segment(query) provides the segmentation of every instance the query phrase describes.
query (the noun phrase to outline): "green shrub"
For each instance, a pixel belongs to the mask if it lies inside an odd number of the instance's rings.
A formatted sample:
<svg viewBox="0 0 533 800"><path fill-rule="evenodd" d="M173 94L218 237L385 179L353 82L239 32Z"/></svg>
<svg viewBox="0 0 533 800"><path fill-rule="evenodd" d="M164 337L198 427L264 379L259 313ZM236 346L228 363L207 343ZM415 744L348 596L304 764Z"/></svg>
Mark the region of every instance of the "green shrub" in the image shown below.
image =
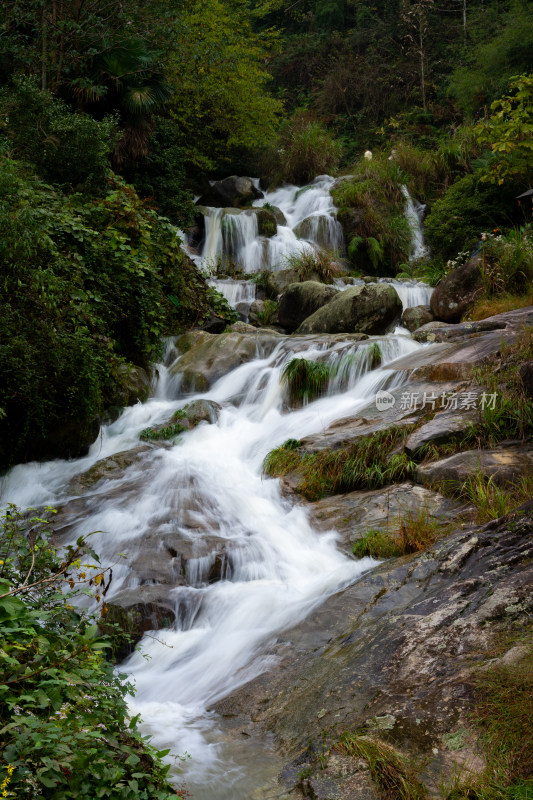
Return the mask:
<svg viewBox="0 0 533 800"><path fill-rule="evenodd" d="M168 768L161 761L166 752L157 752L141 737L137 727L138 717L130 718L125 696L135 690L104 656L111 642L99 636L97 621L88 613L73 607L73 597L86 589L100 604L100 614L105 617L106 609L104 599L110 580L110 572L99 567L97 557L82 538L60 556L55 552L47 519L20 512L11 505L0 519L0 653L0 724L2 728L0 751L4 795L59 800L92 800L96 797L111 797L117 800L170 800L177 792L166 780Z"/></svg>
<svg viewBox="0 0 533 800"><path fill-rule="evenodd" d="M66 196L30 176L22 165L0 155L0 279L3 290L0 306L0 405L7 414L0 422L0 470L16 461L55 456L79 455L97 435L99 417L107 405L113 405L121 383L120 368L125 359L145 367L159 351L162 336L202 321L209 312L207 286L180 248L175 227L142 204L134 190L115 177L111 179L105 195L91 199L78 194Z"/></svg>
<svg viewBox="0 0 533 800"><path fill-rule="evenodd" d="M17 78L13 89L3 89L0 93L0 130L9 139L14 157L34 165L38 173L46 182L77 190L103 190L116 135L116 120L109 116L100 121L86 114L73 112L62 100L38 88L34 80L29 78Z"/></svg>
<svg viewBox="0 0 533 800"><path fill-rule="evenodd" d="M383 272L394 275L401 264L409 260L411 245L411 236L409 226L404 214L405 199L399 187L407 180L395 160L391 161L378 153L370 162L363 161L355 166L353 177L338 182L332 192L333 199L338 208L338 218L342 225L348 245L348 255L354 267L370 272Z"/></svg>
<svg viewBox="0 0 533 800"><path fill-rule="evenodd" d="M474 247L482 232L509 224L518 211L515 196L518 192L516 185L497 186L481 181L481 175L477 173L467 175L451 186L443 197L436 201L425 221L425 231L433 256L446 260L454 257L457 252Z"/></svg>
<svg viewBox="0 0 533 800"><path fill-rule="evenodd" d="M279 143L276 148L280 164L278 180L283 180L298 184L306 183L312 180L318 175L332 172L336 169L341 155L341 144L333 136L322 123L315 119L310 118L303 112L298 112L289 120L285 121L280 130Z"/></svg>

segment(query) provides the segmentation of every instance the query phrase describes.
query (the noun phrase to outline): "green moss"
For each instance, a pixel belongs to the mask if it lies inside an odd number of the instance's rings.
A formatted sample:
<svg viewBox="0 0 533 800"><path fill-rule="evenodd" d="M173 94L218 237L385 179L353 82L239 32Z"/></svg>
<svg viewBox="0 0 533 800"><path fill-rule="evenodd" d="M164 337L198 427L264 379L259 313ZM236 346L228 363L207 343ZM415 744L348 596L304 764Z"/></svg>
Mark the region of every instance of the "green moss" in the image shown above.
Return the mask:
<svg viewBox="0 0 533 800"><path fill-rule="evenodd" d="M141 441L151 441L170 440L189 429L178 423L161 428L157 427L147 428L142 431L139 436Z"/></svg>

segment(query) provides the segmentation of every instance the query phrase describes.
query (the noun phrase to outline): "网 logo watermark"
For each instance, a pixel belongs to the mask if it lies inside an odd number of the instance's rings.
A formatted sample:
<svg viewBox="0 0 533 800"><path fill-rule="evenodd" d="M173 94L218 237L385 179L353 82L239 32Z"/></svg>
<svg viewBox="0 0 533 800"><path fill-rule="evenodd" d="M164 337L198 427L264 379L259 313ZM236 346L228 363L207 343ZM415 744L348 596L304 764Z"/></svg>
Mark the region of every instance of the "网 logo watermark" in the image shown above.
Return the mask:
<svg viewBox="0 0 533 800"><path fill-rule="evenodd" d="M381 390L377 392L375 400L376 406L378 411L382 412L394 406L396 402L396 398L389 392L385 390Z"/></svg>
<svg viewBox="0 0 533 800"><path fill-rule="evenodd" d="M429 408L433 410L466 411L480 409L495 409L497 397L497 393L492 393L470 391L466 392L444 392L439 395L432 392L402 392L399 401L399 410L405 411ZM375 403L378 411L385 411L395 405L396 399L390 392L381 390L377 393Z"/></svg>

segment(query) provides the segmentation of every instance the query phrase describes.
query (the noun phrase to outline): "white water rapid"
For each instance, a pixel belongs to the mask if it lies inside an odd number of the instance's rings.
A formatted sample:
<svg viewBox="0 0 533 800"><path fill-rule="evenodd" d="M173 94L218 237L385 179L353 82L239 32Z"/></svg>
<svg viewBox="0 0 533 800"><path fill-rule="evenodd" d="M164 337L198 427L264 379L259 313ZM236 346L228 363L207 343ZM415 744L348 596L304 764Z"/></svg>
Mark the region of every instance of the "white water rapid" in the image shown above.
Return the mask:
<svg viewBox="0 0 533 800"><path fill-rule="evenodd" d="M13 502L22 507L51 505L60 508L58 518L64 542L95 531L90 542L104 565L113 564L114 575L107 601L119 592L131 591L139 595L156 585L174 610L176 621L172 627L148 633L120 669L133 679L137 691L130 707L142 715L144 729L159 747L169 747L174 755L191 754L182 779L195 800L248 800L257 786L274 776L279 764L265 742L261 750L230 730L210 708L218 700L273 665L265 655L267 645L336 591L355 581L374 564L371 559L355 560L338 551L336 532L319 533L312 528L305 508L289 502L282 494L279 481L262 475L262 461L270 450L286 441L323 431L336 420L353 415L374 399L377 390L399 386L407 377L387 367L392 361L421 347L407 335L379 337L384 365L372 370L371 347L376 338L357 344L348 336L272 336L251 361L238 366L201 395L180 395L179 357L172 341L168 340L165 361L155 367L153 396L145 403L126 408L117 421L102 428L88 455L81 459L19 465L1 480L0 503ZM323 227L333 244L339 234L328 190L332 179L321 177L303 192L286 186L263 199L281 208L288 222L265 245L253 231L254 216L234 215L246 220L233 243L245 261L246 272L278 264L283 253L312 244L298 239L293 230L301 220L311 219L308 230L317 233L321 219L332 220ZM283 366L296 355L337 365L326 395L299 410L287 410L281 378ZM177 409L198 397L221 404L219 420L182 434L172 445L166 442L140 446L139 435L144 428L167 421ZM71 481L102 459L123 452L135 452L124 469L82 491ZM255 285L247 281L216 283L232 305L249 304L255 296ZM224 217L218 211L208 218L206 249L214 254L223 234L220 222ZM420 304L425 288L393 281L405 304ZM135 565L144 559L154 566L154 580L141 585ZM185 547L189 554L186 571L173 573L176 552ZM212 566L222 556L219 579L209 583ZM166 583L156 577L162 563L167 573Z"/></svg>

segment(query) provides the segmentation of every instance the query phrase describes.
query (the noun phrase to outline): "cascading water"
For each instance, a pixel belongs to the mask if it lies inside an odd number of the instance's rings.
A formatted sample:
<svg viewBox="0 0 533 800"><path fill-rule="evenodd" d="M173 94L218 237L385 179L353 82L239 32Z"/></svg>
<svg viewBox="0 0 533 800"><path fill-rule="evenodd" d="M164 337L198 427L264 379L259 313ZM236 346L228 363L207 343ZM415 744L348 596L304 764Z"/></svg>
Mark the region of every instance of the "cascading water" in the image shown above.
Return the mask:
<svg viewBox="0 0 533 800"><path fill-rule="evenodd" d="M175 614L175 625L143 637L141 653L135 652L120 668L134 679L137 691L131 707L140 713L156 745L192 755L183 778L197 800L249 799L261 776L274 774L269 752L239 746L225 733L220 719L208 709L213 703L270 666L264 647L280 632L298 622L327 597L355 580L374 563L369 558L358 562L338 552L335 531L320 535L312 529L305 508L289 505L277 481L262 476L262 462L267 452L290 438L298 439L322 431L335 421L353 415L372 400L378 390L399 385L406 377L386 364L421 347L407 336L388 336L357 343L350 336L270 337L255 356L220 379L204 395L180 395L179 357L173 339L166 340L166 362L156 366L154 394L148 402L127 408L118 420L104 428L84 459L17 466L2 481L1 500L23 506L59 505L64 542L98 530L90 539L103 564L115 565L109 600L120 592L142 593L155 587ZM343 239L329 191L334 179L322 176L303 189L283 186L256 204L270 203L281 210L287 221L270 240L258 236L256 213L208 209L203 257L206 262L225 252L243 260L246 273L283 265L285 255L319 244L340 249ZM333 367L325 396L298 410L288 409L281 377L284 366L295 356L323 361ZM158 443L139 449L139 434L144 428L167 421L178 408L198 396L223 406L218 421L183 434L175 444ZM119 475L95 484L80 496L73 495L72 479L100 460L126 450L132 453L131 463ZM249 281L212 281L245 317L257 286ZM392 281L405 306L427 303L424 285ZM153 577L140 579L138 564L149 558ZM378 341L382 366L373 370ZM184 567L181 553L188 553Z"/></svg>
<svg viewBox="0 0 533 800"><path fill-rule="evenodd" d="M400 187L406 201L405 215L410 227L411 235L411 251L410 261L418 261L426 257L429 252L425 244L422 223L425 205L415 202L409 192L407 186L403 185Z"/></svg>
<svg viewBox="0 0 533 800"><path fill-rule="evenodd" d="M98 484L79 499L68 497L70 479L104 457L137 447L140 430L167 419L186 399L176 398L166 366L159 365L159 384L152 400L126 409L117 422L103 428L87 458L17 466L4 481L2 497L21 505L50 504L62 506L63 523L71 538L99 530L90 540L104 563L115 564L111 595L125 589L141 590L133 565L150 541L157 552L168 542L186 541L193 547L202 543L208 551L190 561L187 573L188 585L166 586L166 593L176 612L176 624L142 640L142 654L135 653L120 667L134 679L138 691L131 707L140 712L157 745L170 747L177 754L187 751L193 759L183 778L196 798L248 798L250 787L246 777L256 756L227 752L221 740L216 716L208 712L209 705L270 666L261 656L262 648L275 634L306 616L312 608L373 565L370 560L354 561L337 551L335 532L319 535L311 527L304 509L286 505L277 480L263 478L260 464L269 450L287 439L317 433L337 419L355 414L380 389L401 383L403 375L383 367L371 371L370 343L326 337L274 337L266 352L223 377L203 396L224 406L217 424L203 425L184 435L176 445L150 448L117 479ZM321 359L338 366L326 396L303 408L284 414L284 393L280 378L283 366L295 355ZM406 338L384 337L379 342L385 363L420 346ZM225 552L224 580L208 585L206 575L213 563L214 540Z"/></svg>
<svg viewBox="0 0 533 800"><path fill-rule="evenodd" d="M237 310L241 315L245 321L247 321L251 305L255 301L257 294L257 285L251 280L213 279L209 279L209 284L218 290L226 299L229 305Z"/></svg>
<svg viewBox="0 0 533 800"><path fill-rule="evenodd" d="M264 198L253 203L256 208L268 204L282 211L286 224L278 224L277 233L271 237L258 236L257 215L251 210L205 208L205 238L199 263L208 269L213 267L218 259L230 261L246 272L281 269L287 266L286 257L317 245L341 253L343 248L343 237L342 228L336 217L336 210L330 194L334 179L328 176L320 176L307 187L285 186L266 194Z"/></svg>

